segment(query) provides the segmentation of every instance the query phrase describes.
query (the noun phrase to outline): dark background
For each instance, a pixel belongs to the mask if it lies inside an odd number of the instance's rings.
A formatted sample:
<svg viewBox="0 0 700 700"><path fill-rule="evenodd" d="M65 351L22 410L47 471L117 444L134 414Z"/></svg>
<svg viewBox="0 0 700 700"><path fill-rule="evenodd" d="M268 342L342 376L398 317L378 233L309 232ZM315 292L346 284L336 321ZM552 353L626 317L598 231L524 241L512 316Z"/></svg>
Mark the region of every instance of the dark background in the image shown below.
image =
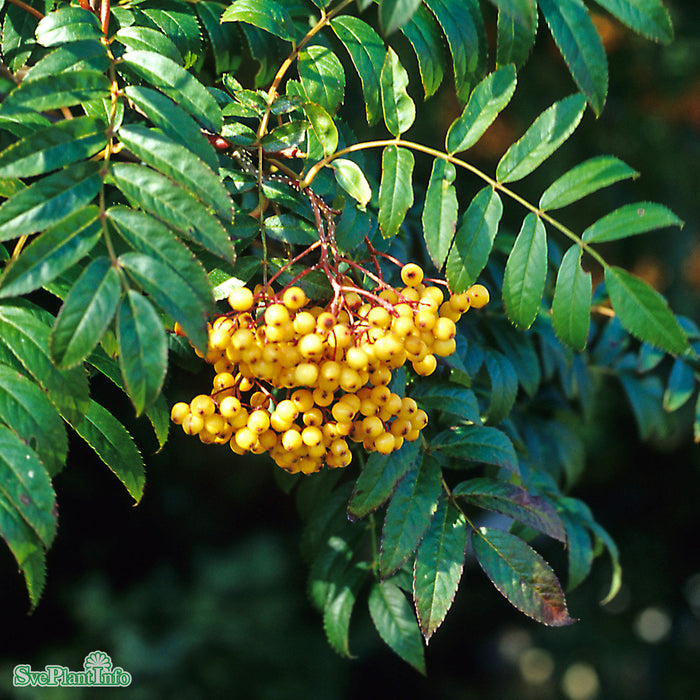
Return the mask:
<svg viewBox="0 0 700 700"><path fill-rule="evenodd" d="M38 610L30 615L22 580L9 550L0 548L0 697L91 697L96 693L61 690L10 693L12 666L29 662L35 670L57 663L78 671L87 652L100 648L134 677L129 690L99 691L101 696L204 698L227 696L250 698L353 698L377 696L498 700L536 698L661 700L696 698L700 684L700 532L697 501L700 490L700 459L692 435L693 405L684 409L667 437L642 444L617 384L603 381L595 418L582 428L588 448L587 469L573 495L586 501L619 545L625 578L619 597L603 608L599 604L609 580L609 561L597 558L591 578L568 595L570 613L581 621L564 630L543 628L512 609L469 559L453 609L427 648L428 679L423 679L386 649L372 628L365 610L357 609L349 645L358 658L349 662L336 656L325 641L320 617L311 607L305 593L306 566L299 552L300 523L292 499L278 487L268 461L241 462L227 448L205 447L174 429L165 450L158 454L148 426L133 420L133 409L106 383L95 382L92 392L128 424L145 450L149 477L143 501L135 508L117 480L78 439L72 442L68 468L54 480L60 504L60 531L48 557L48 583ZM667 295L676 311L699 321L700 257L700 9L694 0L670 2L678 37L670 47L659 47L637 38L604 18L598 18L610 59L610 94L604 113L597 121L589 112L573 139L516 191L535 200L544 187L571 165L596 154L614 154L641 172L641 177L565 211L564 221L579 231L615 206L645 198L665 203L687 222L684 228L636 238L605 251L609 259L642 275ZM541 110L575 89L543 26L536 49L521 76L513 103L477 147L474 162L492 170L499 156ZM459 112L445 90L425 108L434 121L417 125L408 136L430 144ZM207 370L196 376L175 369L166 392L173 401L198 394L210 381ZM537 542L540 551L564 577L566 558L559 545Z"/></svg>

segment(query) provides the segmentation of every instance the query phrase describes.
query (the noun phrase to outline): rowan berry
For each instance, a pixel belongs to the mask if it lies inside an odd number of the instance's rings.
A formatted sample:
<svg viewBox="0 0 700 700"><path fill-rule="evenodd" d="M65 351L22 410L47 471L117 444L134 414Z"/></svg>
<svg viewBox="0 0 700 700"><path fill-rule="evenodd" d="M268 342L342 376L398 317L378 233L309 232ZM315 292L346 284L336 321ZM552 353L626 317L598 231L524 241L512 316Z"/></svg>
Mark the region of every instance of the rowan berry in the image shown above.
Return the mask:
<svg viewBox="0 0 700 700"><path fill-rule="evenodd" d="M174 404L171 410L171 420L178 425L182 425L183 422L187 416L191 415L190 405L184 402L178 402Z"/></svg>
<svg viewBox="0 0 700 700"><path fill-rule="evenodd" d="M252 308L254 301L254 295L252 291L246 287L238 287L240 288L233 289L228 296L228 302L231 308L235 311L239 311L241 312L250 310Z"/></svg>
<svg viewBox="0 0 700 700"><path fill-rule="evenodd" d="M471 302L471 306L478 309L483 307L489 302L490 298L488 290L482 284L475 284L468 289L467 293Z"/></svg>
<svg viewBox="0 0 700 700"><path fill-rule="evenodd" d="M401 278L404 284L411 287L415 287L422 283L424 274L422 268L418 265L414 263L408 263L401 268Z"/></svg>

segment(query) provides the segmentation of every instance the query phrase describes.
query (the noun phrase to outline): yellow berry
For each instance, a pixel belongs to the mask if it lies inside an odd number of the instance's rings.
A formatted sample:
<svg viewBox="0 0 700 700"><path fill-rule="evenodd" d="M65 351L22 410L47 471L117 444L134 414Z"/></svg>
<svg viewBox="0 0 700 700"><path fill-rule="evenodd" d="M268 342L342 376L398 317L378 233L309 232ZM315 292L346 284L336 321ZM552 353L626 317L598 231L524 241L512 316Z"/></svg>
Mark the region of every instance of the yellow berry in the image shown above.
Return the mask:
<svg viewBox="0 0 700 700"><path fill-rule="evenodd" d="M200 433L204 427L204 419L200 415L190 414L184 418L182 425L184 432L189 435L194 435Z"/></svg>
<svg viewBox="0 0 700 700"><path fill-rule="evenodd" d="M175 424L181 425L187 416L191 415L191 412L189 404L182 402L178 402L174 404L171 410L171 419Z"/></svg>
<svg viewBox="0 0 700 700"><path fill-rule="evenodd" d="M289 313L286 307L281 304L273 304L265 310L264 318L265 322L268 326L281 326L290 320Z"/></svg>
<svg viewBox="0 0 700 700"><path fill-rule="evenodd" d="M257 409L249 415L247 426L252 432L258 435L268 430L270 426L270 416L266 410L262 409Z"/></svg>
<svg viewBox="0 0 700 700"><path fill-rule="evenodd" d="M242 409L240 400L234 396L230 396L223 399L220 404L219 408L221 415L228 419L232 418L238 414Z"/></svg>
<svg viewBox="0 0 700 700"><path fill-rule="evenodd" d="M478 309L484 307L489 302L490 298L488 290L483 285L477 284L469 288L467 291L471 304L471 306Z"/></svg>
<svg viewBox="0 0 700 700"><path fill-rule="evenodd" d="M287 309L296 310L307 304L307 299L306 295L302 289L296 286L292 286L285 290L282 296L282 302Z"/></svg>
<svg viewBox="0 0 700 700"><path fill-rule="evenodd" d="M408 263L401 268L401 278L404 284L410 287L415 287L422 283L424 274L422 268L418 265L414 263Z"/></svg>
<svg viewBox="0 0 700 700"><path fill-rule="evenodd" d="M214 413L216 409L216 405L211 396L205 395L199 395L194 397L190 403L190 410L193 415L204 416L210 415Z"/></svg>
<svg viewBox="0 0 700 700"><path fill-rule="evenodd" d="M298 430L288 429L282 436L282 445L287 452L295 451L301 448L303 444L301 434Z"/></svg>
<svg viewBox="0 0 700 700"><path fill-rule="evenodd" d="M254 295L252 291L246 287L241 287L232 290L228 297L228 303L234 311L247 311L252 308L254 300Z"/></svg>

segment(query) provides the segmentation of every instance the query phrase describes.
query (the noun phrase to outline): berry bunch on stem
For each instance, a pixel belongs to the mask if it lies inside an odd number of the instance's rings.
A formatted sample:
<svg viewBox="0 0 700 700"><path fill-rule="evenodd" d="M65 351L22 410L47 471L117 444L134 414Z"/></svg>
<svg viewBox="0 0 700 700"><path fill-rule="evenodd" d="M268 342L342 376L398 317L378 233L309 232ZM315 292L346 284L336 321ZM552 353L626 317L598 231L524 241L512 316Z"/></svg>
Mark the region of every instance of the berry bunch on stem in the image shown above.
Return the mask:
<svg viewBox="0 0 700 700"><path fill-rule="evenodd" d="M325 466L332 468L348 466L352 458L350 443L361 444L365 450L388 454L401 448L404 442L418 440L429 418L413 399L390 390L392 372L408 363L416 374L426 376L434 373L439 359L455 352L456 323L470 307L480 308L488 302L488 292L482 285L474 285L465 293L450 296L443 281L425 279L423 269L415 263L402 264L388 254L377 251L367 239L368 259L358 262L340 254L335 243L335 212L308 188L320 239L295 256L262 285L235 288L227 298L231 310L217 317L210 326L207 352L198 354L216 370L211 392L174 405L170 416L187 434L197 435L203 443L228 444L236 454L268 452L278 466L292 473L313 473ZM323 306L309 299L302 288L304 276L315 270L322 270L331 285L332 295ZM294 264L317 253L317 262L306 266L283 287L275 292L276 281ZM395 287L385 280L379 260L380 256L400 267L401 286Z"/></svg>

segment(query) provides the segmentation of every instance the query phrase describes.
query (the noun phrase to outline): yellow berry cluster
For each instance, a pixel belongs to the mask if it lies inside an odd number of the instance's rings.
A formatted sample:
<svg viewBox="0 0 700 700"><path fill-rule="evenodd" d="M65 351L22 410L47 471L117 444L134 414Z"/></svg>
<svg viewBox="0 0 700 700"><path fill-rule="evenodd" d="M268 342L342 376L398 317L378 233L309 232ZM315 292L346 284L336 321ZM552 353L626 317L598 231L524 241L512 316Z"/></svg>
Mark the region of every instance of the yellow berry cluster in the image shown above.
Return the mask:
<svg viewBox="0 0 700 700"><path fill-rule="evenodd" d="M189 404L181 401L172 407L171 419L205 443L227 443L236 454L268 452L278 466L290 472L312 473L326 466L333 468L347 466L352 458L348 441L361 443L366 450L386 454L400 448L405 440L417 440L428 419L412 398L398 395L389 389L392 371L409 361L417 375L430 375L437 367L437 356L449 356L455 349L456 321L471 307L483 307L488 301L488 291L479 284L446 300L440 287L423 284L423 270L413 262L401 268L402 289L385 286L371 294L351 285L343 287L340 302L323 308L312 304L299 286L290 286L275 295L267 288L235 288L227 298L232 311L215 319L210 328L207 352L202 356L216 370L211 395L197 395Z"/></svg>

